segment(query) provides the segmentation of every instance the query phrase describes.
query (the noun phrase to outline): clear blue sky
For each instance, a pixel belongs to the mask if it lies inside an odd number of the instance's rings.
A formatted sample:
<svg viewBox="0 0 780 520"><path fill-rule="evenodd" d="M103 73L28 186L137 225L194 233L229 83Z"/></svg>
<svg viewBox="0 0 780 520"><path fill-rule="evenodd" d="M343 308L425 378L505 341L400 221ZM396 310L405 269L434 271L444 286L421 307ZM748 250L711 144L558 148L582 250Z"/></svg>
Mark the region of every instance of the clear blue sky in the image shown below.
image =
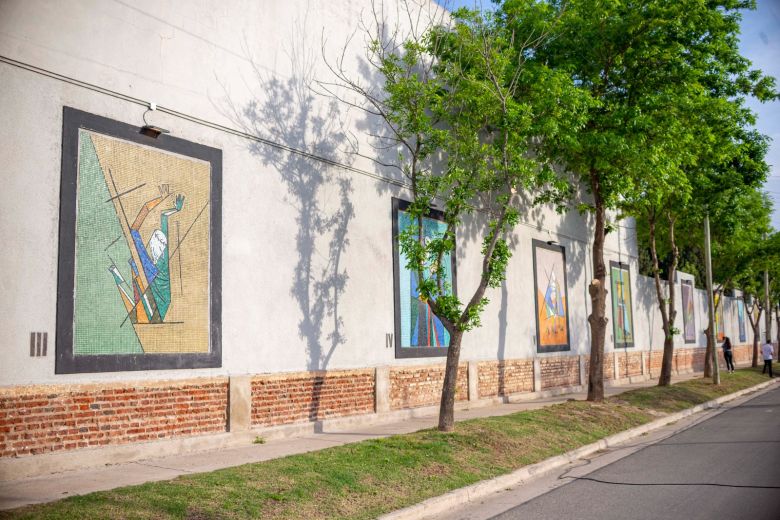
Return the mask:
<svg viewBox="0 0 780 520"><path fill-rule="evenodd" d="M778 84L780 88L780 0L757 0L758 8L754 11L748 11L743 14L742 31L740 47L743 54L752 62L753 66L778 79ZM770 176L765 188L774 202L772 222L775 229L780 231L780 101L762 104L751 100L748 105L758 114L757 129L772 139L766 160L771 166ZM493 8L493 4L488 0L435 0L440 4L452 10L460 6Z"/></svg>
<svg viewBox="0 0 780 520"><path fill-rule="evenodd" d="M743 14L741 42L740 46L742 53L752 61L753 66L778 79L778 84L780 88L780 3L776 0L758 0L758 9ZM776 230L780 230L780 101L762 104L750 99L749 105L758 114L757 129L772 139L766 161L771 165L770 176L765 188L774 202L773 225Z"/></svg>

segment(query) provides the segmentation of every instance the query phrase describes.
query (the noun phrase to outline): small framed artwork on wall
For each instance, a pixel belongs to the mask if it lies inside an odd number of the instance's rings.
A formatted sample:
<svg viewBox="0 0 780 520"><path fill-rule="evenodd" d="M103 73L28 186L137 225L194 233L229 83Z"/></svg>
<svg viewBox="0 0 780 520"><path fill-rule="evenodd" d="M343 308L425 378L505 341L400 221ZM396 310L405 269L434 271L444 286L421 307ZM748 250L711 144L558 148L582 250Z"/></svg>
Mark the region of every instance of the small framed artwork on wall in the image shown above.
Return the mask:
<svg viewBox="0 0 780 520"><path fill-rule="evenodd" d="M392 202L393 234L392 238L394 278L395 350L396 358L446 356L450 338L449 334L441 322L433 313L429 304L421 299L418 292L418 274L407 268L407 259L401 250L398 238L400 233L414 225L407 211L410 202L394 198ZM432 208L422 220L421 229L422 240L443 234L446 228L441 212ZM456 295L456 276L454 251L443 256L445 278L444 283L450 287L452 292ZM430 276L429 271L422 276Z"/></svg>
<svg viewBox="0 0 780 520"><path fill-rule="evenodd" d="M738 320L738 326L739 342L746 342L746 333L745 310L744 301L740 298L736 300Z"/></svg>
<svg viewBox="0 0 780 520"><path fill-rule="evenodd" d="M618 262L610 261L610 272L612 299L614 344L615 348L629 348L634 346L634 339L631 283L629 266Z"/></svg>
<svg viewBox="0 0 780 520"><path fill-rule="evenodd" d="M532 240L532 244L535 294L537 353L544 353L570 350L569 315L567 290L565 249L561 246L536 240Z"/></svg>
<svg viewBox="0 0 780 520"><path fill-rule="evenodd" d="M692 279L681 280L681 287L683 322L684 329L683 332L684 341L686 344L695 343L696 339L695 310L694 305L694 287Z"/></svg>

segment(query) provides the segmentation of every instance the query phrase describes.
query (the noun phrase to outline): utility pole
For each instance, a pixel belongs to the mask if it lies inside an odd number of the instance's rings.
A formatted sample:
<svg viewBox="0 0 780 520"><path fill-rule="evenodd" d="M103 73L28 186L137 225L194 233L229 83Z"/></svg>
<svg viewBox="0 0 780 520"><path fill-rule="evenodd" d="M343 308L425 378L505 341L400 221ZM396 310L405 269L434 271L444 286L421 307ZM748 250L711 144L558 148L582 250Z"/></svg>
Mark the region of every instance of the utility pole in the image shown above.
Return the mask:
<svg viewBox="0 0 780 520"><path fill-rule="evenodd" d="M704 221L704 227L706 276L709 328L709 341L712 346L712 372L713 382L716 386L720 384L720 377L717 356L717 344L715 340L715 319L714 314L715 310L713 292L710 234L709 216L706 213Z"/></svg>
<svg viewBox="0 0 780 520"><path fill-rule="evenodd" d="M769 281L769 276L768 269L765 268L764 273L764 308L766 309L765 316L765 331L766 341L771 344L772 342L771 334L772 326L770 300ZM767 237L765 232L763 237L766 242Z"/></svg>

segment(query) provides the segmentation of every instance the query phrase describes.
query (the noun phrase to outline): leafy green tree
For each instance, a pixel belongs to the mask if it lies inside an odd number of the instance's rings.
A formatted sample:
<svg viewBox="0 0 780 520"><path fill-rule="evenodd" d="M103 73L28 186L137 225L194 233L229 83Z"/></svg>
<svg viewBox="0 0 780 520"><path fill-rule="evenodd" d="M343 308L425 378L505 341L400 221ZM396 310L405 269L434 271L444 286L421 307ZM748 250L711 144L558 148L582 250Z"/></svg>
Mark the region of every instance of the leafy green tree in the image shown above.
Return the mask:
<svg viewBox="0 0 780 520"><path fill-rule="evenodd" d="M652 263L652 272L656 292L657 304L661 313L664 336L664 347L658 386L668 386L671 382L671 373L675 335L680 333L674 325L677 313L675 296L676 288L675 276L679 259L679 249L676 242L675 227L678 220L685 210L690 188L685 181L684 175L680 175L679 181L680 187L678 191L669 193L664 190L665 196L660 196L656 193L651 194L650 190L645 191L646 196L631 205L632 212L647 226L648 246ZM659 234L666 235L669 252L669 260L666 273L666 294L662 281L657 242ZM659 227L667 230L659 233Z"/></svg>
<svg viewBox="0 0 780 520"><path fill-rule="evenodd" d="M743 298L746 304L751 303L748 307L751 328L753 332L753 347L752 366L758 366L758 351L761 340L761 314L766 312L766 340L771 342L771 318L773 310L778 311L777 304L780 300L780 292L777 285L780 280L780 234L774 232L771 236L753 237L750 259L736 276L735 281L743 291ZM769 291L769 306L764 299L766 289ZM765 219L763 230L768 227L768 214ZM766 285L767 280L764 273L768 273L769 286Z"/></svg>
<svg viewBox="0 0 780 520"><path fill-rule="evenodd" d="M720 282L714 290L715 295L722 294L724 288L731 287L733 278L753 258L751 247L764 230L768 210L756 188L765 178L768 168L763 159L766 145L765 137L745 131L745 127L752 122L752 114L743 108L739 102L704 95L689 115L689 125L695 138L689 147L690 155L681 172L684 179L661 197L661 210L665 217L662 223L666 229L667 239L664 245L668 261L666 267L668 298L663 295L659 277L660 269L656 245L659 208L652 197L642 196L638 205L644 212L640 212L639 228L646 227L649 246L653 260L653 271L665 336L664 353L659 385L664 386L671 383L675 306L675 274L681 246L701 251L703 217L709 213L714 213L713 223L715 280ZM706 375L710 376L712 340L708 325L706 332L708 340ZM680 225L682 239L678 241L675 232L675 225ZM716 309L721 304L722 298L714 298Z"/></svg>
<svg viewBox="0 0 780 520"><path fill-rule="evenodd" d="M765 234L769 231L769 220L771 212L771 206L767 197L754 187L737 186L731 190L724 190L718 197L715 193L710 200L714 203L716 214L712 245L713 277L717 282L712 292L722 295L725 289L739 288L751 295L755 288L751 280L756 276L758 266L757 262ZM713 371L711 353L716 346L708 329L708 338L704 374L708 378ZM758 354L756 347L754 357ZM723 205L724 200L729 202ZM696 234L692 233L690 238Z"/></svg>
<svg viewBox="0 0 780 520"><path fill-rule="evenodd" d="M458 365L463 334L480 325L481 314L488 302L486 291L502 284L511 255L508 234L518 222L522 211L537 202L561 202L569 189L537 153L538 142L549 139L565 140L577 131L588 100L573 85L566 74L556 73L538 61L528 59L549 35L551 10L545 5L529 0L518 3L509 23L489 13L481 13L463 9L454 13L449 21L433 21L420 34L413 31L395 41L376 34L368 48L368 61L384 82L380 92L351 78L339 61L331 68L338 81L325 87L333 95L381 119L387 132L379 138L379 148L397 151L396 159L389 165L401 171L408 182L412 200L407 210L412 224L399 234L399 248L407 260L407 268L417 274L419 299L427 303L450 335L439 415L439 430L450 431L454 426L454 407ZM454 252L456 240L468 224L470 232L482 236L480 279L470 293L454 294L443 259ZM445 227L441 234L423 239L423 221L434 204L442 208ZM346 99L337 89L359 95L360 103Z"/></svg>
<svg viewBox="0 0 780 520"><path fill-rule="evenodd" d="M775 231L772 236L768 239L768 256L767 261L770 278L770 298L771 304L770 311L774 309L776 325L776 341L780 346L780 231Z"/></svg>
<svg viewBox="0 0 780 520"><path fill-rule="evenodd" d="M753 335L752 367L758 366L758 356L760 340L760 325L761 317L764 311L772 312L764 308L764 304L762 292L763 280L763 273L755 270L754 266L750 266L738 275L738 282L743 292L743 296L749 321Z"/></svg>
<svg viewBox="0 0 780 520"><path fill-rule="evenodd" d="M759 92L772 88L772 81L748 70L750 64L740 56L737 44L739 9L751 3L732 0L699 1L694 0L551 0L549 4L561 13L561 24L555 35L536 51L535 58L558 70L568 73L575 85L589 96L593 102L583 129L574 140L546 140L543 153L558 160L567 170L575 173L591 195L580 206L593 214L595 222L592 249L594 276L589 288L592 312L589 317L591 336L588 400L603 400L603 354L606 329L606 268L604 258L605 235L609 228L610 211L618 208L624 199L638 199L648 177L660 177L659 185L674 185L664 179L674 179L686 161L686 149L694 138L693 132L677 114L685 111L690 101L704 95L725 97L749 90ZM515 4L509 0L503 10L510 14Z"/></svg>
<svg viewBox="0 0 780 520"><path fill-rule="evenodd" d="M551 21L543 5L528 1L513 14L516 24L508 27L492 14L461 9L454 14L454 25L435 28L431 33L431 54L435 57L437 80L442 86L437 105L446 129L444 168L441 173L430 171L413 179L413 201L409 214L420 222L435 198L443 201L446 230L442 237L424 242L419 240L420 224L410 227L400 238L401 248L421 281L427 265L439 266L431 277L420 283L420 293L451 334L440 408L439 430L452 430L457 372L462 334L480 324L480 316L487 302L486 289L497 287L503 282L511 252L507 236L518 222L523 209L542 202L561 204L568 192L567 184L561 182L548 163L539 159L535 143L550 138L564 139L577 131L588 100L574 89L566 75L554 72L541 63L526 59L547 37ZM444 283L443 254L453 250L457 232L476 210L486 222L482 235L482 263L480 280L468 301L461 301Z"/></svg>

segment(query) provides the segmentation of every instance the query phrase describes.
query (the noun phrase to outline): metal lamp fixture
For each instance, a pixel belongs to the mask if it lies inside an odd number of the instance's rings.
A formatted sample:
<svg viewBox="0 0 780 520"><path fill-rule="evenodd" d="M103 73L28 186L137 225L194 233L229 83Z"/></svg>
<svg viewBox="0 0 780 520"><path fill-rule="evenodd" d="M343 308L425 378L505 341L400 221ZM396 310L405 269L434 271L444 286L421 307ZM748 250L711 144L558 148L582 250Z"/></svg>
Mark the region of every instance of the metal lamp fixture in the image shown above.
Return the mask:
<svg viewBox="0 0 780 520"><path fill-rule="evenodd" d="M167 134L171 132L166 129L153 125L149 124L146 118L146 114L157 109L156 103L150 103L148 109L144 112L143 116L144 126L141 127L140 133L142 134L156 139L162 134Z"/></svg>

